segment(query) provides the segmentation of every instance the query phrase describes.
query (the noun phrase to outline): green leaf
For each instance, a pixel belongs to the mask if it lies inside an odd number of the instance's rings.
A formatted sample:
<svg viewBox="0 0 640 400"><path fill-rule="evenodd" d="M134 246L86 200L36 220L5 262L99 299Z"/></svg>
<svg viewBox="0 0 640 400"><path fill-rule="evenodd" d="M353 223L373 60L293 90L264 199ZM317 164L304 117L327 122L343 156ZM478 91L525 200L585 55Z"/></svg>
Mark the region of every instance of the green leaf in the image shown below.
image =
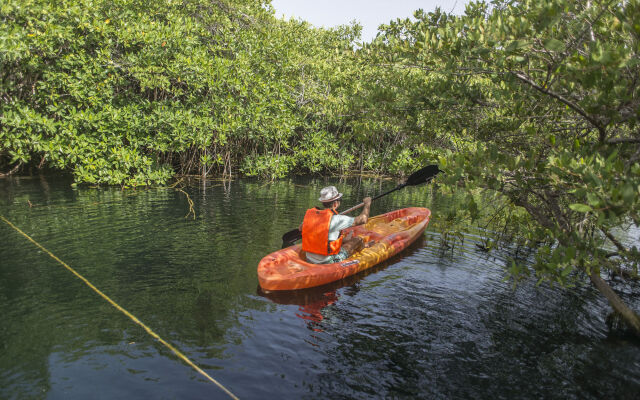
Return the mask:
<svg viewBox="0 0 640 400"><path fill-rule="evenodd" d="M636 198L636 192L633 187L629 184L626 184L622 191L622 195L624 202L630 205L633 204L633 203Z"/></svg>
<svg viewBox="0 0 640 400"><path fill-rule="evenodd" d="M545 49L552 51L563 51L565 48L564 43L559 40L552 38L545 41L544 44Z"/></svg>
<svg viewBox="0 0 640 400"><path fill-rule="evenodd" d="M508 52L524 48L529 47L529 43L527 41L521 40L513 40L506 46L505 50Z"/></svg>
<svg viewBox="0 0 640 400"><path fill-rule="evenodd" d="M592 207L596 207L600 205L600 198L596 195L588 192L587 197L588 202Z"/></svg>
<svg viewBox="0 0 640 400"><path fill-rule="evenodd" d="M588 206L590 205L575 203L575 204L568 205L570 209L577 212L581 212L585 213L588 212L593 211L592 207Z"/></svg>

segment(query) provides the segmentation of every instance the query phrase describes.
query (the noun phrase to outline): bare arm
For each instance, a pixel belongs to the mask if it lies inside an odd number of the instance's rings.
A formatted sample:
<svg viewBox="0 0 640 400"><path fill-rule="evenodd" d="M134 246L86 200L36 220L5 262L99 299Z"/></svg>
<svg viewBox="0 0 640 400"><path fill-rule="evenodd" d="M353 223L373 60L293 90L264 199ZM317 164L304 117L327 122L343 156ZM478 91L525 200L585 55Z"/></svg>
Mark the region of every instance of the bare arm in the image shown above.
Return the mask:
<svg viewBox="0 0 640 400"><path fill-rule="evenodd" d="M367 197L363 199L364 207L362 213L354 219L354 225L360 225L364 224L368 221L371 202L371 197Z"/></svg>

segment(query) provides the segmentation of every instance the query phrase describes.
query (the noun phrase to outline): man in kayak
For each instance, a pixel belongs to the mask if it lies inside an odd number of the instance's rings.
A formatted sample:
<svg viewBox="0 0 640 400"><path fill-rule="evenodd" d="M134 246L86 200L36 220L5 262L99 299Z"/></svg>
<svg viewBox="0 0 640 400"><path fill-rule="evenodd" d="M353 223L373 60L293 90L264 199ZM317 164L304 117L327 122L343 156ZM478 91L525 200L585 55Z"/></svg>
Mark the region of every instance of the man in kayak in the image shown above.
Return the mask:
<svg viewBox="0 0 640 400"><path fill-rule="evenodd" d="M337 210L341 202L342 193L339 193L335 186L329 186L321 189L319 201L323 204L324 209L314 208L307 210L300 229L302 233L302 248L306 253L307 261L316 264L326 264L339 262L347 258L356 251L360 250L365 245L360 237L343 237L341 231L349 227L366 223L369 216L371 197L363 198L364 208L361 214L355 218L339 214Z"/></svg>

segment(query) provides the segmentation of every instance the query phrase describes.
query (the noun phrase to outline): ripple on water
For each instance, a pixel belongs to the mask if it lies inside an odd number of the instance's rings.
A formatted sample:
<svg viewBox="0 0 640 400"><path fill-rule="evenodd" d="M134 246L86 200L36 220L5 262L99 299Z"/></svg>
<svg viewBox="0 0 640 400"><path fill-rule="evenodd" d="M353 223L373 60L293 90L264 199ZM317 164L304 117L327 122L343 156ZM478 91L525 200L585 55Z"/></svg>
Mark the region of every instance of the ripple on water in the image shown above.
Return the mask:
<svg viewBox="0 0 640 400"><path fill-rule="evenodd" d="M0 179L0 206L9 218L242 398L438 398L635 398L640 390L640 354L637 343L609 335L603 322L609 309L607 302L587 284L566 291L526 281L514 290L505 280L504 266L514 254L498 248L486 253L478 249L492 233L473 229L451 248L441 244L441 234L433 230L404 253L350 280L293 295L269 295L257 293L256 265L263 255L280 247L280 235L298 226L305 209L315 204L318 189L335 181L324 179L265 183L254 180L239 180L206 188L184 188L194 202L195 219L185 218L190 208L184 193L173 190L72 189L51 182L46 190L33 180L5 190L9 181ZM217 390L64 269L4 225L0 247L0 351L0 397L86 398L98 392L106 398L200 398L220 396ZM433 193L412 187L404 196L389 196L374 204L374 212L427 203ZM345 189L345 204L392 186L394 182L348 182ZM448 198L435 202L434 219L445 204L451 204ZM517 256L526 265L527 254Z"/></svg>

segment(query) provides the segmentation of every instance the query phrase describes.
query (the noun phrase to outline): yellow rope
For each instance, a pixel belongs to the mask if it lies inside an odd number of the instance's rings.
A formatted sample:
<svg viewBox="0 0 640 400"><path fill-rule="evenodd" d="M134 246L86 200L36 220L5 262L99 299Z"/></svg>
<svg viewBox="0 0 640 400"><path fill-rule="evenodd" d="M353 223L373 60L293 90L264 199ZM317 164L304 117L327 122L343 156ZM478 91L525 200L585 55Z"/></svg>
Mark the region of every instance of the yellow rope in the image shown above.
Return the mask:
<svg viewBox="0 0 640 400"><path fill-rule="evenodd" d="M97 288L84 277L37 242L9 221L3 216L0 215L0 218L6 223L58 262L71 272L99 295L145 330L149 334L173 352L177 356L194 369L216 385L226 393L234 400L240 400L233 393L195 364L178 350L162 338L132 314L118 304Z"/></svg>

